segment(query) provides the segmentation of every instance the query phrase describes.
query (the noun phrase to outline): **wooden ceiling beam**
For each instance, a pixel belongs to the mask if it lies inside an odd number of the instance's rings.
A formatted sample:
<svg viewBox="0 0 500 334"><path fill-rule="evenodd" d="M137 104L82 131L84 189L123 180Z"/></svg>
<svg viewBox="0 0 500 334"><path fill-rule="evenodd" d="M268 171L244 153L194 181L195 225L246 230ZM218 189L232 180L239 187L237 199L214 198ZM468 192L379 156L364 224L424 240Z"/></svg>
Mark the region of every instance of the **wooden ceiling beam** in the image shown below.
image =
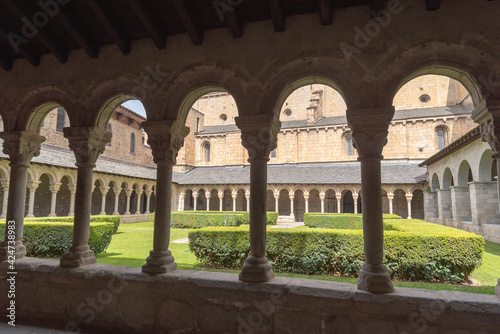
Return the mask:
<svg viewBox="0 0 500 334"><path fill-rule="evenodd" d="M75 40L86 52L91 58L97 58L99 51L99 46L95 43L91 39L81 24L73 19L69 19L61 7L59 11L56 17L59 21L67 30Z"/></svg>
<svg viewBox="0 0 500 334"><path fill-rule="evenodd" d="M427 11L433 11L438 10L440 6L441 0L426 0L426 7Z"/></svg>
<svg viewBox="0 0 500 334"><path fill-rule="evenodd" d="M158 49L164 49L166 46L166 34L160 27L149 5L145 1L135 0L128 0L137 15L141 21L144 27L154 42Z"/></svg>
<svg viewBox="0 0 500 334"><path fill-rule="evenodd" d="M321 25L331 25L333 22L333 14L332 1L330 0L319 0L319 7L320 19Z"/></svg>
<svg viewBox="0 0 500 334"><path fill-rule="evenodd" d="M40 54L35 53L32 48L31 48L26 44L19 40L19 42L16 38L21 36L14 37L12 34L9 39L9 34L7 31L11 32L13 30L6 27L0 22L0 37L5 39L9 44L13 46L14 52L19 52L20 55L25 58L28 62L34 66L38 66L40 63ZM12 44L12 43L16 43L17 50Z"/></svg>
<svg viewBox="0 0 500 334"><path fill-rule="evenodd" d="M42 44L46 46L53 55L58 59L60 63L66 63L68 59L68 50L64 48L60 42L56 42L56 39L52 37L50 33L42 28L37 28L36 36L32 37L39 40ZM17 17L21 20L27 17L32 17L32 15L27 15L26 10L20 6L19 1L9 0L4 0L5 3L10 9L14 14Z"/></svg>
<svg viewBox="0 0 500 334"><path fill-rule="evenodd" d="M275 32L280 32L285 30L285 16L282 7L280 3L280 0L268 0L269 5L271 10L271 14L273 19L274 28Z"/></svg>
<svg viewBox="0 0 500 334"><path fill-rule="evenodd" d="M125 34L116 17L104 6L102 1L98 0L86 0L87 5L89 6L94 14L118 47L124 55L130 53L131 47L131 41L129 37Z"/></svg>
<svg viewBox="0 0 500 334"><path fill-rule="evenodd" d="M385 1L383 0L372 0L371 5L371 16L373 17L377 17L383 14L380 13L385 9Z"/></svg>
<svg viewBox="0 0 500 334"><path fill-rule="evenodd" d="M234 38L238 38L242 37L243 33L242 25L241 21L240 21L235 9L231 10L233 11L225 11L223 15L226 20L227 20L229 28L233 37Z"/></svg>
<svg viewBox="0 0 500 334"><path fill-rule="evenodd" d="M203 34L197 25L185 4L182 0L171 0L171 1L175 8L182 22L194 45L201 45L203 42Z"/></svg>

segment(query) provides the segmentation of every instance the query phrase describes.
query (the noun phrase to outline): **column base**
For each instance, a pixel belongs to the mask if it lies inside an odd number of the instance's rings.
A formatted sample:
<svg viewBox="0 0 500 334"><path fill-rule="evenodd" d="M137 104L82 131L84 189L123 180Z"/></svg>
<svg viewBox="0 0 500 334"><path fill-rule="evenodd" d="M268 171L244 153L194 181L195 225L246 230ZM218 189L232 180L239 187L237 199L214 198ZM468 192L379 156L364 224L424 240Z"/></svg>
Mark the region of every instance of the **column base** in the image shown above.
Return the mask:
<svg viewBox="0 0 500 334"><path fill-rule="evenodd" d="M88 245L84 245L82 246L71 246L69 250L64 253L60 261L60 266L65 267L79 267L96 263L96 258L94 252L90 249Z"/></svg>
<svg viewBox="0 0 500 334"><path fill-rule="evenodd" d="M28 214L27 213L26 218L31 218L35 217L34 214ZM6 218L4 217L0 217L1 218Z"/></svg>
<svg viewBox="0 0 500 334"><path fill-rule="evenodd" d="M497 284L495 288L495 293L497 297L500 297L500 278L497 280Z"/></svg>
<svg viewBox="0 0 500 334"><path fill-rule="evenodd" d="M266 257L255 257L251 255L248 256L243 265L242 270L239 275L239 280L245 282L267 282L271 281L274 277L274 273L271 265Z"/></svg>
<svg viewBox="0 0 500 334"><path fill-rule="evenodd" d="M157 251L151 250L150 254L146 260L146 264L142 266L142 272L150 274L160 274L167 273L173 271L177 269L177 265L174 261L174 257L172 255L170 250L164 251Z"/></svg>
<svg viewBox="0 0 500 334"><path fill-rule="evenodd" d="M125 215L130 215L132 214L128 211L123 214Z"/></svg>
<svg viewBox="0 0 500 334"><path fill-rule="evenodd" d="M360 270L359 275L357 282L357 289L379 294L377 293L387 293L394 292L394 288L388 271L384 264L375 266L369 265L365 263Z"/></svg>
<svg viewBox="0 0 500 334"><path fill-rule="evenodd" d="M120 212L116 211L111 214L113 215L119 215L119 213Z"/></svg>
<svg viewBox="0 0 500 334"><path fill-rule="evenodd" d="M6 218L6 214L2 214L1 216L0 214L0 218L5 219Z"/></svg>
<svg viewBox="0 0 500 334"><path fill-rule="evenodd" d="M56 214L54 213L48 213L50 214L46 217L56 217Z"/></svg>
<svg viewBox="0 0 500 334"><path fill-rule="evenodd" d="M103 211L98 214L100 215L107 215L105 211Z"/></svg>
<svg viewBox="0 0 500 334"><path fill-rule="evenodd" d="M5 261L9 260L9 256L14 256L16 257L10 259L13 259L18 260L24 258L26 254L26 247L23 245L21 240L15 240L15 242L13 246L11 243L10 247L14 246L14 253L12 253L12 248L11 248L11 252L9 252L9 243L8 241L4 241L0 242L0 261Z"/></svg>

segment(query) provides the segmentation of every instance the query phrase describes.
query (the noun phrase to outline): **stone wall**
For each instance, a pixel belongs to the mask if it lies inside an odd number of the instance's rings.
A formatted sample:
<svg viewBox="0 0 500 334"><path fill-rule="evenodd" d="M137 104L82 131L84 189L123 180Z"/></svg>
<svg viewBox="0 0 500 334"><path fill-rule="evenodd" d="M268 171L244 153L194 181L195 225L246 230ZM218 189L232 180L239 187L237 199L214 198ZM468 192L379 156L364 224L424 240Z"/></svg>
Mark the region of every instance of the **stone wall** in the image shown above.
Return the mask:
<svg viewBox="0 0 500 334"><path fill-rule="evenodd" d="M28 258L17 262L16 289L17 294L16 315L18 323L28 320L32 323L47 324L71 332L104 332L108 330L124 333L297 333L445 333L492 333L497 331L500 314L500 298L493 296L450 291L435 291L404 288L396 288L394 293L377 295L358 290L351 284L306 279L276 278L269 283L244 283L238 280L237 274L177 270L169 274L152 276L144 274L137 268L96 264L76 269L60 268L57 261ZM0 292L6 296L8 283L6 279L7 263L1 263ZM6 315L8 298L0 298L1 314Z"/></svg>

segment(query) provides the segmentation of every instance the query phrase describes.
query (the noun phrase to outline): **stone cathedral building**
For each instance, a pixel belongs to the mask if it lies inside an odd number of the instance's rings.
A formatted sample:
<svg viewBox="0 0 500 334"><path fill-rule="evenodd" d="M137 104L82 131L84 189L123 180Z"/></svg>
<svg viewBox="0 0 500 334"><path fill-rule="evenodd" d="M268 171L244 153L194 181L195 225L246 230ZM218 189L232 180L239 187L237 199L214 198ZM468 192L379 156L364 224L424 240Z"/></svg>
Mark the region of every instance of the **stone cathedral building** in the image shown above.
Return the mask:
<svg viewBox="0 0 500 334"><path fill-rule="evenodd" d="M326 85L313 84L296 89L284 103L280 115L282 124L276 149L271 152L268 173L267 209L280 213L280 221L302 221L304 212L361 213L361 183L358 156L345 115L346 105L338 92ZM395 99L396 112L390 126L388 141L383 153L385 159L382 165L383 203L384 213L395 213L403 217L424 219L424 186L427 171L418 164L473 128L471 100L467 91L459 82L444 76L428 75L413 80L401 88ZM249 191L248 154L241 144L241 133L234 120L237 115L237 106L231 95L225 92L215 92L202 97L193 104L186 123L191 129L178 156L173 176L174 188L172 205L175 210L207 210L244 211L248 209ZM96 167L92 204L92 214L146 214L154 211L155 202L154 185L156 171L146 134L141 125L146 118L120 105L114 112L107 126L107 131L113 135ZM29 171L26 211L28 217L73 215L76 174L75 160L63 135L63 128L70 125L64 108L58 108L47 115L41 127L41 134L47 138L39 157L35 157ZM4 213L8 188L8 157L1 154L0 169L2 176Z"/></svg>

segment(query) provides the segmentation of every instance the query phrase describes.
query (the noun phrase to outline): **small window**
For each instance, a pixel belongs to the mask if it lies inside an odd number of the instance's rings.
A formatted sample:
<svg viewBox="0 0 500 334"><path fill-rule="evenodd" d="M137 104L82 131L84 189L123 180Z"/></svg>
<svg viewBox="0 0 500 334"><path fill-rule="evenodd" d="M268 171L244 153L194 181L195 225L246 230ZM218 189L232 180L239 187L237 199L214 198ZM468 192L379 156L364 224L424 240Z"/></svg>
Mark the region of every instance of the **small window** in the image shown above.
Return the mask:
<svg viewBox="0 0 500 334"><path fill-rule="evenodd" d="M63 132L65 121L65 115L66 113L64 109L64 108L59 107L61 108L57 108L57 116L56 131Z"/></svg>
<svg viewBox="0 0 500 334"><path fill-rule="evenodd" d="M107 132L112 133L112 129L111 124L108 123L107 128ZM111 140L106 144L106 146L111 146L111 141L113 139L109 139Z"/></svg>
<svg viewBox="0 0 500 334"><path fill-rule="evenodd" d="M436 128L436 133L438 150L442 150L447 144L447 129L443 127L440 127Z"/></svg>
<svg viewBox="0 0 500 334"><path fill-rule="evenodd" d="M420 102L424 103L428 103L430 100L430 96L426 94L424 94L419 97Z"/></svg>
<svg viewBox="0 0 500 334"><path fill-rule="evenodd" d="M130 153L135 153L135 135L133 132L130 137Z"/></svg>
<svg viewBox="0 0 500 334"><path fill-rule="evenodd" d="M353 144L351 135L347 135L345 139L346 139L346 148L347 156L352 156L354 155Z"/></svg>
<svg viewBox="0 0 500 334"><path fill-rule="evenodd" d="M276 149L275 149L271 151L270 154L270 158L272 159L276 158Z"/></svg>
<svg viewBox="0 0 500 334"><path fill-rule="evenodd" d="M222 121L226 121L227 119L227 115L225 114L221 114L220 117L221 122Z"/></svg>
<svg viewBox="0 0 500 334"><path fill-rule="evenodd" d="M210 162L210 143L207 142L203 144L203 158L205 162Z"/></svg>
<svg viewBox="0 0 500 334"><path fill-rule="evenodd" d="M196 132L199 132L199 127L200 119L198 116L196 119Z"/></svg>
<svg viewBox="0 0 500 334"><path fill-rule="evenodd" d="M291 109L285 109L284 112L284 114L288 117L292 115L292 113Z"/></svg>

